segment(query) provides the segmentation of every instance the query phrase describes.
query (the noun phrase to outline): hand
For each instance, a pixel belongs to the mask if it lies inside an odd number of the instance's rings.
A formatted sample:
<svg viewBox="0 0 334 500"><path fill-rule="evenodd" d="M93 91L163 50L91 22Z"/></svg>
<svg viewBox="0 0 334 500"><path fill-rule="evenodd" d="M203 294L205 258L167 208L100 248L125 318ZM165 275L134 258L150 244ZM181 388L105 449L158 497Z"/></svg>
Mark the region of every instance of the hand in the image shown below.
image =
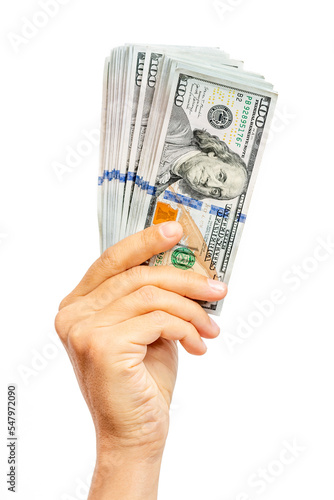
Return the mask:
<svg viewBox="0 0 334 500"><path fill-rule="evenodd" d="M182 226L176 222L169 222L148 228L119 242L106 250L90 268L78 286L61 302L56 321L56 329L69 355L82 392L93 418L97 437L97 452L101 470L110 466L118 467L125 463L160 463L169 427L169 410L177 372L177 339L190 354L201 355L206 352L206 347L201 338L215 338L219 333L219 328L193 299L212 301L221 300L226 294L226 286L196 273L163 266L152 267L139 265L154 255L172 248L182 237Z"/></svg>

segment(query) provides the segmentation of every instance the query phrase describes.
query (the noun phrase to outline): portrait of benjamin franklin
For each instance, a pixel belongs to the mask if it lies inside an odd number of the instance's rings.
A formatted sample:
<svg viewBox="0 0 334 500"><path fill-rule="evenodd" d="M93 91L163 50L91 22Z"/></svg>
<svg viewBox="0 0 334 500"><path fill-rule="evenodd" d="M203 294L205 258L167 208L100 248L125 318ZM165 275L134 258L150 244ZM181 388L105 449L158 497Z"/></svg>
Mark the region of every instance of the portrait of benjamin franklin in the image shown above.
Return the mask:
<svg viewBox="0 0 334 500"><path fill-rule="evenodd" d="M227 200L235 198L245 191L248 180L246 165L239 155L231 150L226 144L217 137L204 130L196 129L192 130L187 116L183 109L174 105L172 112L160 165L156 180L156 196L160 195L167 187L181 179L179 187L183 193L195 199L212 198L220 200Z"/></svg>

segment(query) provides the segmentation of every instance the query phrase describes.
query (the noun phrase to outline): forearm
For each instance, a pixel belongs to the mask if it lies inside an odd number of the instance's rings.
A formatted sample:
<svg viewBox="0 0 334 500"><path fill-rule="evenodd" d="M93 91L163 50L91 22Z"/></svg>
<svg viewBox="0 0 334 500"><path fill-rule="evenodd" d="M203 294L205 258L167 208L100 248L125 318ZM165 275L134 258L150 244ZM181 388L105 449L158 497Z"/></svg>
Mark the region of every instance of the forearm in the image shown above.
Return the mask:
<svg viewBox="0 0 334 500"><path fill-rule="evenodd" d="M110 454L98 455L88 500L157 500L159 476L162 456L152 461L144 461L131 459L126 456L121 457Z"/></svg>

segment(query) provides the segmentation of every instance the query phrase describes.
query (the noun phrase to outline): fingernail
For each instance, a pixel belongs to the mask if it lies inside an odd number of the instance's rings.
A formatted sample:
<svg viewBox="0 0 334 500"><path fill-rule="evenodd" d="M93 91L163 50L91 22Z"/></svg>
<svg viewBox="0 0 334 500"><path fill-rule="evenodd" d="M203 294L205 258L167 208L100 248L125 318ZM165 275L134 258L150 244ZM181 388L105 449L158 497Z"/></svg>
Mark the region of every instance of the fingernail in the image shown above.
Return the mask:
<svg viewBox="0 0 334 500"><path fill-rule="evenodd" d="M169 238L175 237L176 235L180 234L182 227L178 222L174 221L169 221L171 222L166 222L161 224L160 226L160 230L164 237Z"/></svg>
<svg viewBox="0 0 334 500"><path fill-rule="evenodd" d="M220 331L220 326L210 317L209 317L211 324L213 330L218 334Z"/></svg>
<svg viewBox="0 0 334 500"><path fill-rule="evenodd" d="M224 283L218 280L208 279L208 283L209 285L214 291L219 292L225 292L227 289L227 285Z"/></svg>

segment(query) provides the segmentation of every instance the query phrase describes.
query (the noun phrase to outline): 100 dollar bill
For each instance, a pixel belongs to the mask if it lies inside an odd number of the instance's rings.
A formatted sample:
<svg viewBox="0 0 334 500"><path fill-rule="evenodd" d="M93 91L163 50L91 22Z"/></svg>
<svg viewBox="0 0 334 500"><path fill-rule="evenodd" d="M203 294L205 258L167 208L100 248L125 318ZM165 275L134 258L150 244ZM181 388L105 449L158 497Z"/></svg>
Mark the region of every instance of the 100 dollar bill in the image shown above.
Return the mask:
<svg viewBox="0 0 334 500"><path fill-rule="evenodd" d="M170 220L177 220L183 225L184 236L176 247L151 259L150 265L169 265L192 272L197 272L228 283L245 221L250 199L277 97L276 93L266 89L252 79L239 77L233 80L230 75L201 74L194 70L182 68L176 71L161 135L162 139L158 145L143 214L143 223L145 227ZM220 314L223 302L209 303L200 304L212 314Z"/></svg>

